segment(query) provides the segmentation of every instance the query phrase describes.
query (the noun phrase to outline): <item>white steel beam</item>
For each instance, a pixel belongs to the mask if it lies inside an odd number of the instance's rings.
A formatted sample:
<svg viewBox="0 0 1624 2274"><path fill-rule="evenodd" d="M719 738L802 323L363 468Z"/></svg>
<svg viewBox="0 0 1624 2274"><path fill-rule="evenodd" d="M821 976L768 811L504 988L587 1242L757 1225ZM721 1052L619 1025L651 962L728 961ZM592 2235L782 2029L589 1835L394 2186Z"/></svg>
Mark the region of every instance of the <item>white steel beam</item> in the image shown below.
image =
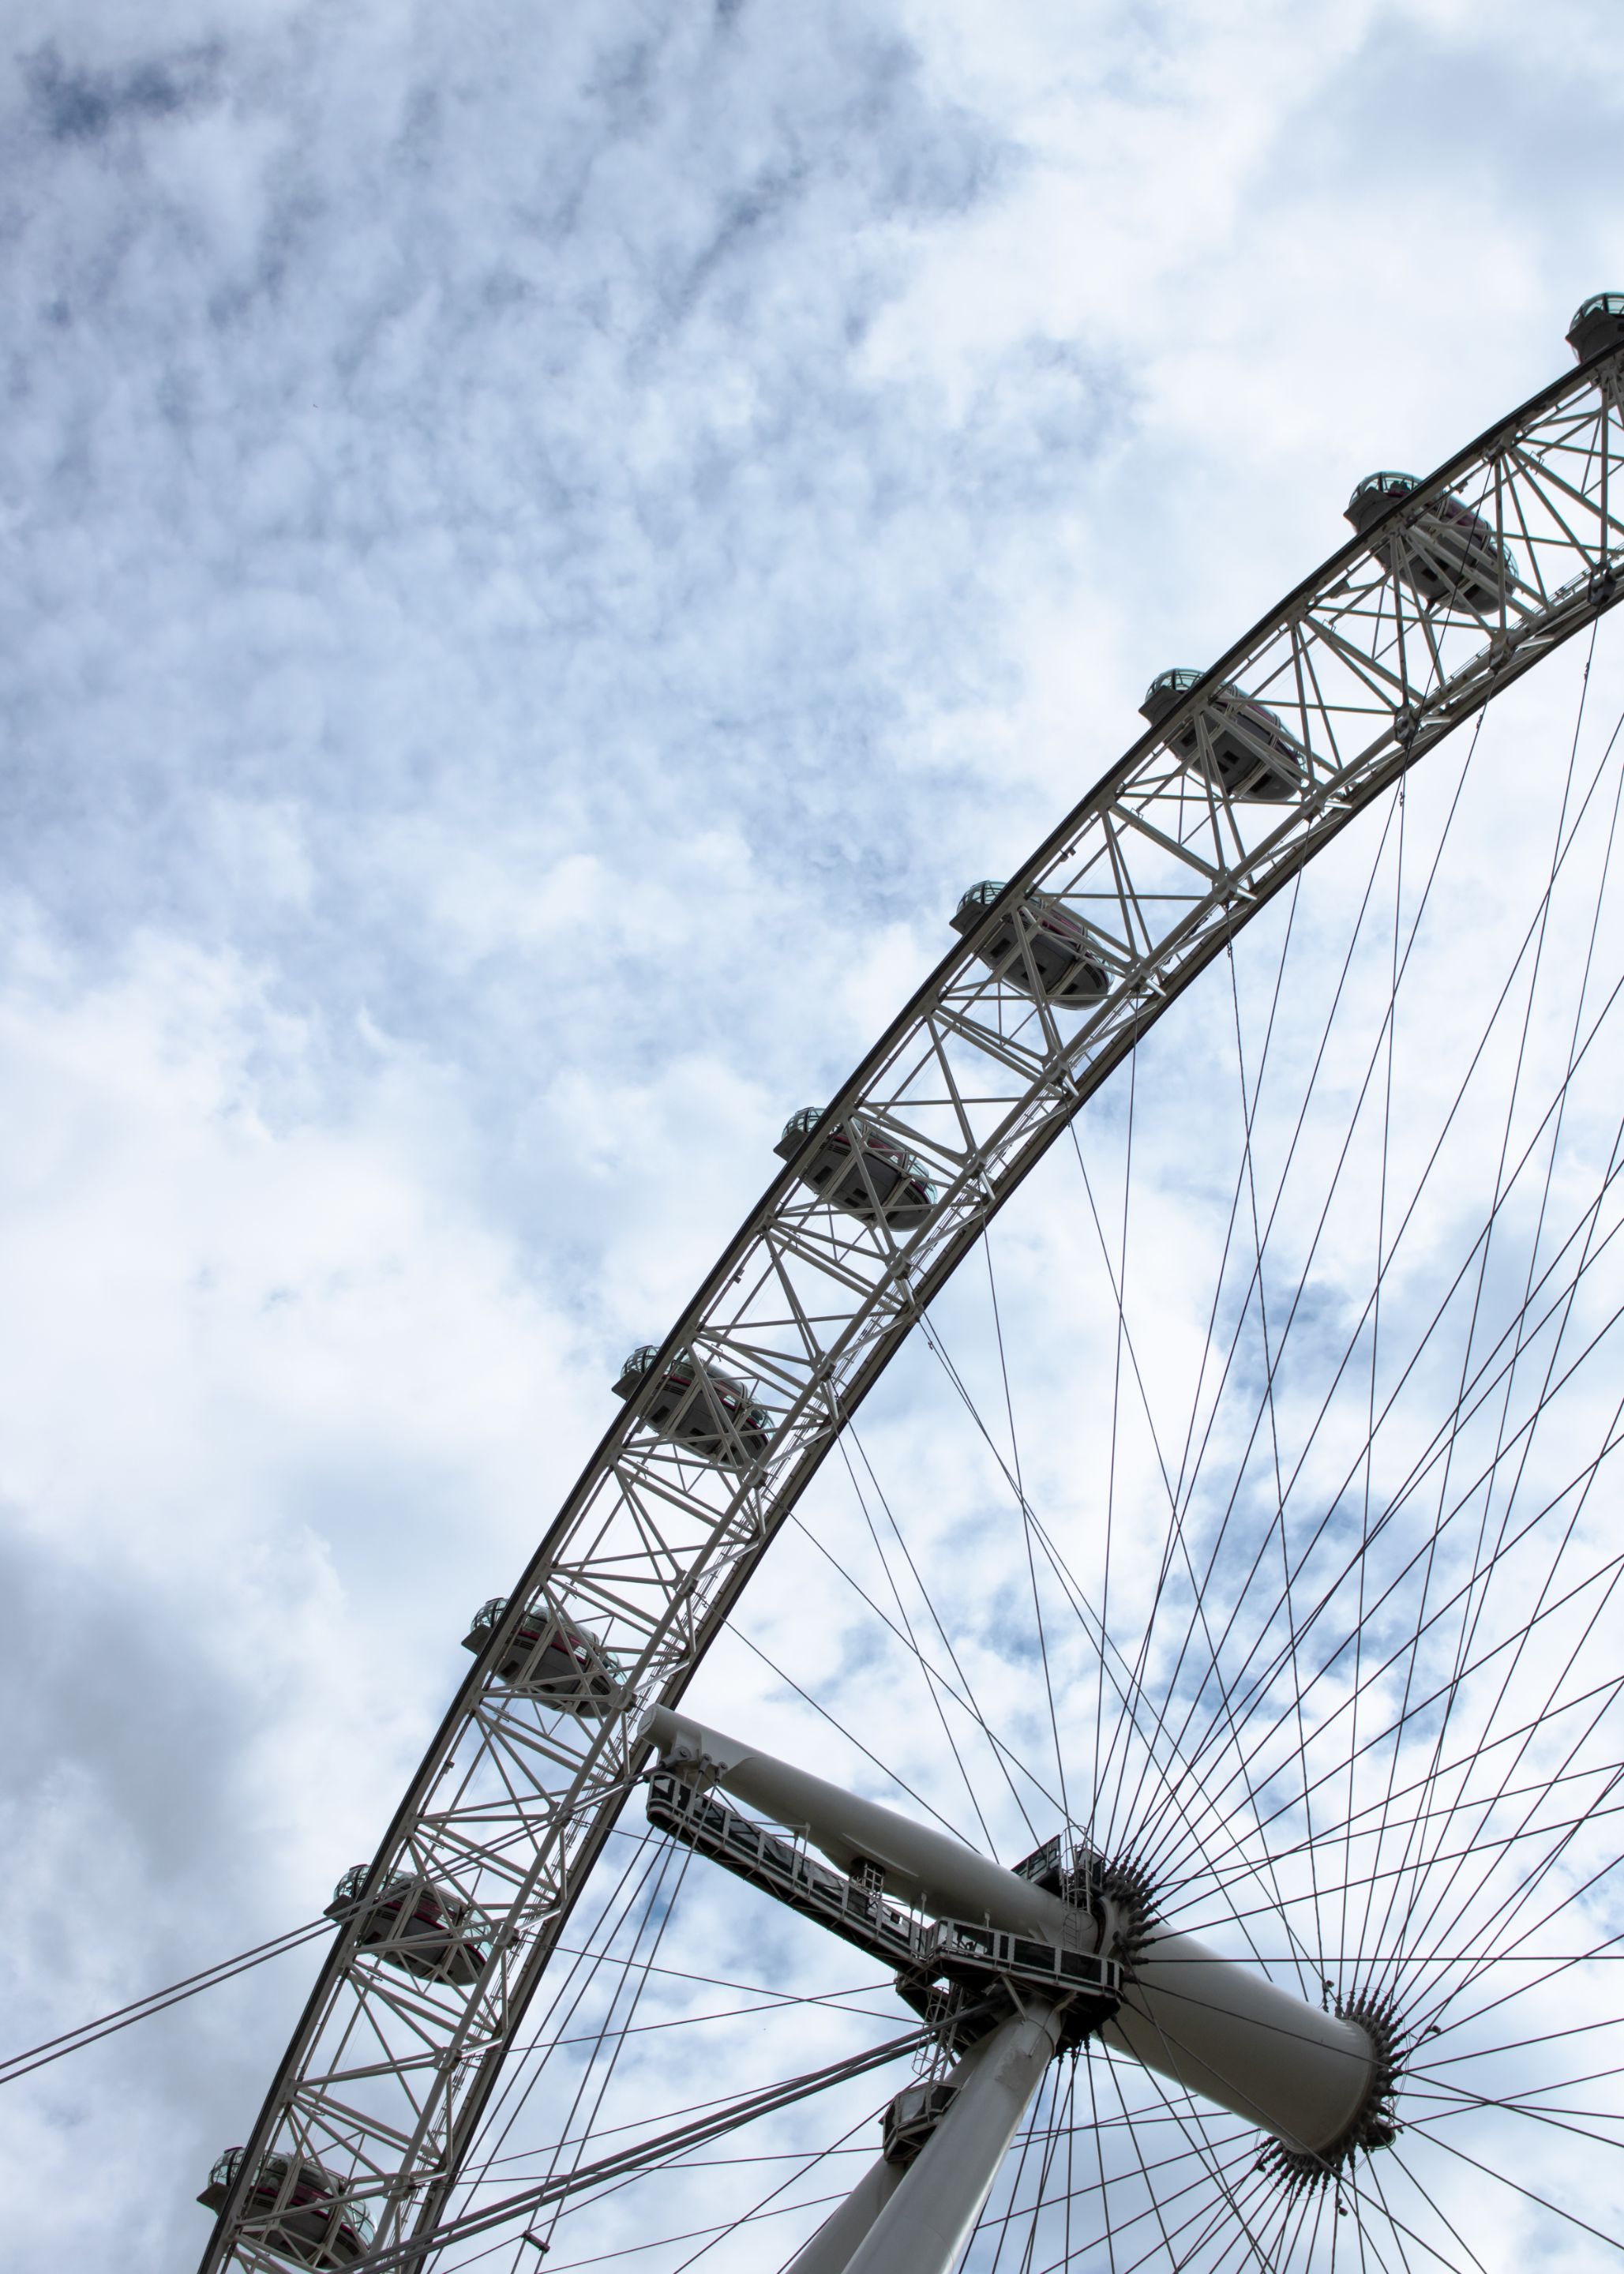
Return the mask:
<svg viewBox="0 0 1624 2274"><path fill-rule="evenodd" d="M860 1861L879 1865L886 1890L936 1917L984 1921L1007 1931L1042 1935L1063 1946L1094 1951L1100 1939L1091 1918L944 1833L846 1791L758 1749L661 1706L650 1712L643 1734L658 1749L662 1763L692 1775L696 1771L780 1825L801 1830L841 1871L849 1873Z"/></svg>
<svg viewBox="0 0 1624 2274"><path fill-rule="evenodd" d="M1004 2158L1058 2044L1062 2024L1057 2010L1035 2004L1000 2023L961 2064L954 2100L848 2263L847 2274L952 2274L966 2248Z"/></svg>
<svg viewBox="0 0 1624 2274"><path fill-rule="evenodd" d="M882 2157L872 2165L785 2270L785 2274L844 2274L856 2252L904 2180L905 2169Z"/></svg>

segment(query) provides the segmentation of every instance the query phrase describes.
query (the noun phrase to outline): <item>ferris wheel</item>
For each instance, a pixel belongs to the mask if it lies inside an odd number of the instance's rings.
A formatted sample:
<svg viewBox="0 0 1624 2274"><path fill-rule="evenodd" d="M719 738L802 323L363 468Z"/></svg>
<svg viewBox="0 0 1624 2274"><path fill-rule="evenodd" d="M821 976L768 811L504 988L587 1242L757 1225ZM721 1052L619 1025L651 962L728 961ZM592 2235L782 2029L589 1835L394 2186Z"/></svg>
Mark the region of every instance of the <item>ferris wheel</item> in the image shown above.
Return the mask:
<svg viewBox="0 0 1624 2274"><path fill-rule="evenodd" d="M204 2270L603 2263L660 2239L661 2176L741 2127L861 2104L857 2145L778 2128L772 2169L842 2174L763 2232L727 2165L713 2230L628 2263L792 2264L799 2274L951 2274L956 2266L1163 2268L1482 2266L1485 2233L1533 2236L1590 2265L1618 2250L1624 1901L1613 1882L1624 1785L1624 1559L1615 1520L1624 1118L1612 1015L1624 984L1624 930L1606 897L1624 751L1578 713L1569 747L1521 765L1544 802L1512 816L1530 887L1499 892L1427 967L1489 709L1624 594L1624 294L1587 299L1568 333L1578 365L1429 476L1372 473L1346 507L1354 536L1211 668L1162 671L1144 697L1145 732L1011 877L971 883L947 919L948 953L834 1098L786 1119L777 1174L679 1320L624 1362L605 1434L526 1570L468 1624L469 1672L373 1856L339 1883L332 1946L251 2135L209 2174ZM629 2013L691 1905L701 1919L753 1917L790 1953L860 1953L871 2041L797 2067L807 2015L843 2001L780 1981L774 2072L702 2097L673 2067L666 2100L616 2098ZM1054 1519L1019 1441L1020 1328L1001 1310L990 1231L1017 1187L1065 1166L1107 1299L1074 1375L1082 1521ZM969 1534L913 1518L859 1415L902 1352L921 1352L1001 1505ZM808 1605L796 1661L765 1660L803 1743L686 1707L771 1549ZM1190 1239L1191 1315L1132 1288L1135 1177L1161 1174L1211 1221ZM996 1357L979 1381L931 1306L978 1254ZM846 1585L875 1629L871 1668L831 1665L815 1604ZM1158 1169L1138 1091L1156 1079L1184 1154ZM863 1565L829 1527L837 1489L861 1513ZM552 2142L528 2160L507 2144L526 2103ZM1115 1102L1090 1174L1078 1117ZM563 2245L604 2204L620 2224ZM876 1801L863 1758L906 1796Z"/></svg>

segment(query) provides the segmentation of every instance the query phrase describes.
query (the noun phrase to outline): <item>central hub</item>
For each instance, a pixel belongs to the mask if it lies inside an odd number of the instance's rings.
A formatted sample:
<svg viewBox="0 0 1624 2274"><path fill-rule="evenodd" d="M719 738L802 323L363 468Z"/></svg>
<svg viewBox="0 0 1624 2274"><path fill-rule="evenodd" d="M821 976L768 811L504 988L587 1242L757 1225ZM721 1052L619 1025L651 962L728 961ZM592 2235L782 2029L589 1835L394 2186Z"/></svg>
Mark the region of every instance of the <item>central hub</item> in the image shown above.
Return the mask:
<svg viewBox="0 0 1624 2274"><path fill-rule="evenodd" d="M1043 2015L1052 2052L1093 2033L1185 2090L1237 2115L1313 2169L1392 2128L1387 2097L1396 2069L1390 2021L1357 2000L1332 2013L1312 2006L1250 1965L1160 1921L1152 1882L1131 1860L1110 1860L1062 1836L1009 1870L945 1834L670 1710L656 1706L644 1727L661 1759L650 1787L650 1818L736 1872L895 1965L913 2004L944 1983L961 1996L951 2037L993 2023L999 2010ZM770 1819L763 1826L724 1805L718 1788Z"/></svg>
<svg viewBox="0 0 1624 2274"><path fill-rule="evenodd" d="M1130 1857L1109 1858L1084 1842L1071 1842L1062 1834L1011 1868L1014 1875L1054 1894L1093 1920L1097 1951L1128 1966L1145 1945L1154 1920L1154 1884L1147 1869Z"/></svg>
<svg viewBox="0 0 1624 2274"><path fill-rule="evenodd" d="M1335 2180L1361 2150L1367 2155L1394 2143L1402 2128L1393 2102L1407 2048L1393 1995L1366 1991L1335 1999L1335 2016L1357 2025L1371 2042L1372 2059L1366 2091L1340 2135L1315 2152L1292 2148L1275 2139L1259 2159L1256 2169L1276 2177L1291 2194L1311 2191Z"/></svg>

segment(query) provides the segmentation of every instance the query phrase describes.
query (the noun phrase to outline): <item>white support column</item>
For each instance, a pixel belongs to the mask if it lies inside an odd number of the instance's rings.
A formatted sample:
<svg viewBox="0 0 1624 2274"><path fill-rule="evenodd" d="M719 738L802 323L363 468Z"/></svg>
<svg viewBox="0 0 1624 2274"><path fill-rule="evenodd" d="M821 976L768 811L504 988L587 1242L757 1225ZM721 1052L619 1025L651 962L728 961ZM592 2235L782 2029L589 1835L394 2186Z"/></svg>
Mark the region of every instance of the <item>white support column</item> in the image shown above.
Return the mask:
<svg viewBox="0 0 1624 2274"><path fill-rule="evenodd" d="M847 2198L818 2229L786 2270L785 2274L844 2274L857 2250L913 2167L881 2158L866 2172ZM966 2051L945 2080L957 2090L962 2088L992 2047L996 2031L990 2031Z"/></svg>
<svg viewBox="0 0 1624 2274"><path fill-rule="evenodd" d="M933 2135L846 2265L846 2274L954 2274L1009 2148L1056 2049L1062 2024L1057 2011L1035 2006L1003 2022L975 2050L976 2059Z"/></svg>
<svg viewBox="0 0 1624 2274"><path fill-rule="evenodd" d="M816 2231L786 2269L785 2274L846 2274L853 2255L906 2176L906 2168L880 2158L869 2168L846 2197Z"/></svg>

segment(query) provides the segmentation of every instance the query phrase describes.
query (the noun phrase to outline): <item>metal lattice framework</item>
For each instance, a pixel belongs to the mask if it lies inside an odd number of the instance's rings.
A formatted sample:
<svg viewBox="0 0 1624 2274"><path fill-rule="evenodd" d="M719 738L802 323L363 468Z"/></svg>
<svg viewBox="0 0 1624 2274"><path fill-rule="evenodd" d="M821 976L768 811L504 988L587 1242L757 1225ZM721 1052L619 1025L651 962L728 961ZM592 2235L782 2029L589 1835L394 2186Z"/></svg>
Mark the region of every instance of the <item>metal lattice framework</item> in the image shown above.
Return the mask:
<svg viewBox="0 0 1624 2274"><path fill-rule="evenodd" d="M636 1729L647 1705L675 1702L842 1427L989 1219L1150 1026L1275 892L1425 752L1624 592L1624 350L1612 350L1548 388L1406 494L1283 601L1112 766L955 945L826 1111L822 1133L846 1130L868 1220L838 1209L786 1168L756 1204L615 1419L518 1584L404 1796L297 2026L205 2252L203 2269L281 2264L264 2240L276 2212L248 2183L267 2153L337 2174L374 2223L377 2252L435 2233L527 2005L642 1762ZM484 1962L403 1972L366 1933L370 1909L390 1881L430 1887L485 1949ZM503 1678L526 1638L560 1627L599 1639L614 1656L598 1713L564 1712L540 1685ZM1034 891L1052 896L1085 927L1107 984L1094 1002L1046 1000L1034 949ZM1258 726L1265 704L1299 783L1287 798L1236 797L1218 735ZM680 1424L717 1374L743 1380L771 1428L764 1445L742 1407L714 1407L707 1457L647 1425L658 1398ZM922 1163L924 1201L905 1231L888 1217L867 1146L876 1137ZM1458 555L1461 504L1493 536L1492 567L1443 607L1417 599Z"/></svg>

